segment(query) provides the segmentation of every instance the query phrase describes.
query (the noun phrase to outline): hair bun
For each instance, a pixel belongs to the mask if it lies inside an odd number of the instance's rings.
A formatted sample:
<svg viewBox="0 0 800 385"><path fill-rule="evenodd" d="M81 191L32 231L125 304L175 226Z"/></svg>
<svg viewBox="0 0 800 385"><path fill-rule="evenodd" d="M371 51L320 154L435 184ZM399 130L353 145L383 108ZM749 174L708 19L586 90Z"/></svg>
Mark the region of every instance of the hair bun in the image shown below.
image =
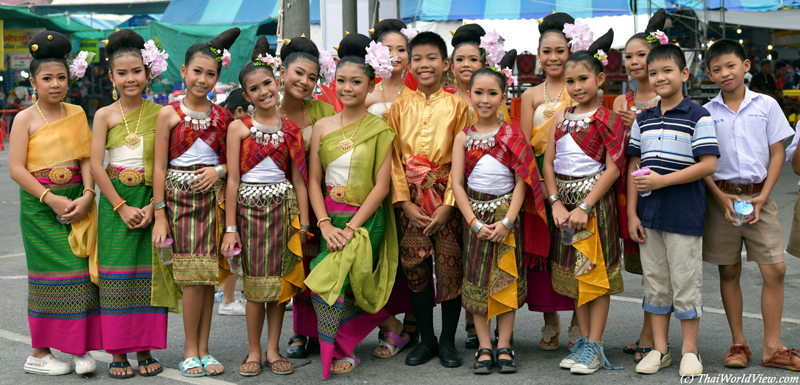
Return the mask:
<svg viewBox="0 0 800 385"><path fill-rule="evenodd" d="M254 61L258 58L259 55L264 56L268 55L270 51L270 45L265 35L260 35L257 39L251 56L251 60Z"/></svg>
<svg viewBox="0 0 800 385"><path fill-rule="evenodd" d="M349 56L365 57L367 53L367 48L372 40L364 35L356 33L351 33L345 36L338 45L337 53L339 58L343 58Z"/></svg>
<svg viewBox="0 0 800 385"><path fill-rule="evenodd" d="M370 35L371 40L377 42L378 38L385 33L390 32L394 32L401 33L400 30L407 28L406 24L400 20L396 19L385 19L375 24Z"/></svg>
<svg viewBox="0 0 800 385"><path fill-rule="evenodd" d="M222 32L214 38L205 44L218 50L229 50L239 36L241 32L240 28L235 27Z"/></svg>
<svg viewBox="0 0 800 385"><path fill-rule="evenodd" d="M606 54L610 51L612 46L614 33L612 28L609 28L608 32L607 32L596 40L590 45L588 49L589 53L594 54L599 50L603 50Z"/></svg>
<svg viewBox="0 0 800 385"><path fill-rule="evenodd" d="M121 29L111 34L108 38L106 48L107 55L110 56L116 51L122 48L130 47L139 50L144 48L145 41L142 36L130 29Z"/></svg>
<svg viewBox="0 0 800 385"><path fill-rule="evenodd" d="M282 61L286 61L289 56L290 55L295 52L302 52L307 53L313 56L318 60L320 55L319 50L316 45L310 39L300 36L302 37L297 37L291 38L289 44L283 44L280 51L279 55Z"/></svg>
<svg viewBox="0 0 800 385"><path fill-rule="evenodd" d="M72 51L72 43L67 37L60 33L53 31L43 31L35 36L30 42L28 48L33 58L39 60L51 58L65 59Z"/></svg>
<svg viewBox="0 0 800 385"><path fill-rule="evenodd" d="M657 11L650 19L646 28L644 32L649 35L649 34L658 30L663 30L665 26L667 18L667 14L663 8Z"/></svg>
<svg viewBox="0 0 800 385"><path fill-rule="evenodd" d="M480 44L480 40L486 33L484 29L478 24L473 23L460 26L455 32L452 37L451 44L454 48L460 44L468 42L471 43Z"/></svg>
<svg viewBox="0 0 800 385"><path fill-rule="evenodd" d="M508 68L512 68L516 59L517 55L517 50L515 49L511 49L511 50L506 52L504 56L500 61L498 64L499 68L502 69L508 67Z"/></svg>
<svg viewBox="0 0 800 385"><path fill-rule="evenodd" d="M540 35L549 30L563 30L565 24L575 24L575 19L567 13L559 13L561 12L548 15L544 17L538 27Z"/></svg>

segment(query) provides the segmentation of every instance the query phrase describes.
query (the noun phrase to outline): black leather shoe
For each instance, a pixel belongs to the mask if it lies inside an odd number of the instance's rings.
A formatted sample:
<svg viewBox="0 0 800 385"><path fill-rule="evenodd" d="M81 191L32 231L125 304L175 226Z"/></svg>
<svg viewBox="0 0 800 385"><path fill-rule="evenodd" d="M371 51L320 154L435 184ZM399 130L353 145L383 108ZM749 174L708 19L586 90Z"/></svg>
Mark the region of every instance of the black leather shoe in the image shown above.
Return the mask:
<svg viewBox="0 0 800 385"><path fill-rule="evenodd" d="M287 350L286 356L290 358L306 358L308 355L308 351L306 347L306 343L296 346L292 346L292 343L298 340L302 340L307 341L306 337L301 335L295 335L290 338L289 343L290 347Z"/></svg>
<svg viewBox="0 0 800 385"><path fill-rule="evenodd" d="M309 354L320 354L320 343L318 338L309 338L307 345L307 350Z"/></svg>
<svg viewBox="0 0 800 385"><path fill-rule="evenodd" d="M420 344L407 355L405 360L405 364L409 366L413 366L422 365L428 362L430 359L439 355L439 351L438 344L434 344L431 348L424 344Z"/></svg>
<svg viewBox="0 0 800 385"><path fill-rule="evenodd" d="M475 355L476 361L473 367L473 374L491 374L493 371L494 361L493 357L493 353L490 349L484 348L478 350ZM478 360L482 354L488 354L490 357L490 359L481 361Z"/></svg>
<svg viewBox="0 0 800 385"><path fill-rule="evenodd" d="M477 335L469 335L468 333L468 335L465 341L465 348L468 349L477 349L479 346L479 341ZM470 329L475 330L475 325L473 324L466 324L465 328L465 332L469 333Z"/></svg>
<svg viewBox="0 0 800 385"><path fill-rule="evenodd" d="M460 355L454 347L440 347L439 358L442 366L450 368L458 367L462 365L463 361Z"/></svg>
<svg viewBox="0 0 800 385"><path fill-rule="evenodd" d="M499 373L505 374L510 373L516 373L517 369L516 364L514 358L514 352L509 348L501 348L496 350L496 356L505 353L511 355L511 360L502 359L496 358L496 364Z"/></svg>

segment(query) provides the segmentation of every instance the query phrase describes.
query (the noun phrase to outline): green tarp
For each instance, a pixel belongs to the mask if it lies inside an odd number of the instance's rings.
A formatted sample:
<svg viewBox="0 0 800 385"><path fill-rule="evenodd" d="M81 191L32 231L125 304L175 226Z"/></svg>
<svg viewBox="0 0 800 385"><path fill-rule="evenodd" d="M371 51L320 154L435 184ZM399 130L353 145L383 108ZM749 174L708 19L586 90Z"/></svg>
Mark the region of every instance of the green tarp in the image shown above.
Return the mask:
<svg viewBox="0 0 800 385"><path fill-rule="evenodd" d="M74 21L70 21L67 16L63 15L57 16L46 16L38 15L28 10L27 7L16 7L0 5L0 19L3 20L4 28L9 29L17 29L44 28L48 30L52 30L66 34L82 31L96 31L91 28Z"/></svg>

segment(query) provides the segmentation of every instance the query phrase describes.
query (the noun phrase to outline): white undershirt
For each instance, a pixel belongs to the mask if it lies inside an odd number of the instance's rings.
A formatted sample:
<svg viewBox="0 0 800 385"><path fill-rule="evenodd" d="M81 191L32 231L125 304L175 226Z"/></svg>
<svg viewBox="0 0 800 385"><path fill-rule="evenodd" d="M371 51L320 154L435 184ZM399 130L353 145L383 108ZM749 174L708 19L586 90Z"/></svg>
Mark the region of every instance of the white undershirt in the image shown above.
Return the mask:
<svg viewBox="0 0 800 385"><path fill-rule="evenodd" d="M115 148L109 149L109 164L113 167L138 170L144 169L143 157L144 151L143 138L139 136L140 144L137 148L131 149L124 144Z"/></svg>
<svg viewBox="0 0 800 385"><path fill-rule="evenodd" d="M507 167L491 155L487 154L480 158L470 175L467 181L467 185L471 190L483 193L497 195L503 195L514 189L515 185L515 177L513 172Z"/></svg>
<svg viewBox="0 0 800 385"><path fill-rule="evenodd" d="M347 186L351 159L353 151L349 151L329 163L325 170L325 182L327 186Z"/></svg>
<svg viewBox="0 0 800 385"><path fill-rule="evenodd" d="M605 164L596 161L587 155L578 145L570 134L564 134L556 143L556 157L554 161L554 169L556 173L567 176L574 177L581 177L593 175L605 168Z"/></svg>
<svg viewBox="0 0 800 385"><path fill-rule="evenodd" d="M241 176L242 182L251 183L278 183L286 181L287 179L284 172L280 169L271 157L267 157L249 171Z"/></svg>
<svg viewBox="0 0 800 385"><path fill-rule="evenodd" d="M177 158L170 161L170 165L178 167L187 167L197 165L219 165L219 157L216 153L206 142L199 138L198 138L189 149Z"/></svg>

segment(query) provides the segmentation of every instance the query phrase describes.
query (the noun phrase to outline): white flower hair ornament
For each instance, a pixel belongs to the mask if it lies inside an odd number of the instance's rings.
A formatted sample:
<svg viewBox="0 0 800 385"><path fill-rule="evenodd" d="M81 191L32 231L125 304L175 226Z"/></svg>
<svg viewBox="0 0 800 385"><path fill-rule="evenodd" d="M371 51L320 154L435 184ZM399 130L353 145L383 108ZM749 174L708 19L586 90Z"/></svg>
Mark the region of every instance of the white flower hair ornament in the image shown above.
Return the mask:
<svg viewBox="0 0 800 385"><path fill-rule="evenodd" d="M484 61L488 67L496 67L505 55L504 42L505 41L494 29L481 37L479 47L482 51L481 61Z"/></svg>
<svg viewBox="0 0 800 385"><path fill-rule="evenodd" d="M367 48L367 53L365 57L365 72L369 75L376 75L383 79L387 79L391 77L392 73L392 62L397 60L397 56L390 56L390 48L383 46L380 42L376 43L373 40Z"/></svg>
<svg viewBox="0 0 800 385"><path fill-rule="evenodd" d="M569 45L572 52L587 50L593 42L593 33L589 28L589 26L578 21L573 24L568 23L564 24L563 32L569 40Z"/></svg>
<svg viewBox="0 0 800 385"><path fill-rule="evenodd" d="M329 52L325 51L320 51L319 61L320 73L320 83L329 86L334 81L335 75L336 64L332 56Z"/></svg>
<svg viewBox="0 0 800 385"><path fill-rule="evenodd" d="M72 62L69 66L69 82L71 83L83 77L84 77L88 64L93 58L96 54L85 51L80 51L75 57Z"/></svg>
<svg viewBox="0 0 800 385"><path fill-rule="evenodd" d="M506 67L502 69L498 66L492 66L487 68L491 69L491 70L500 74L505 78L507 86L511 87L516 79L513 75L513 71L508 67Z"/></svg>
<svg viewBox="0 0 800 385"><path fill-rule="evenodd" d="M600 48L593 56L601 62L604 66L608 66L608 57L606 53L601 49Z"/></svg>
<svg viewBox="0 0 800 385"><path fill-rule="evenodd" d="M649 43L654 43L658 42L661 46L662 45L668 44L668 37L663 31L657 30L655 32L651 32L647 38L646 38Z"/></svg>
<svg viewBox="0 0 800 385"><path fill-rule="evenodd" d="M167 70L168 65L167 61L169 54L165 52L158 37L154 37L154 38L146 42L144 46L145 48L140 50L143 58L143 63L149 68L150 72L149 78L153 79L159 76Z"/></svg>
<svg viewBox="0 0 800 385"><path fill-rule="evenodd" d="M411 27L407 28L403 28L399 31L406 36L408 40L412 40L415 36L417 36L419 32L420 31L415 28Z"/></svg>

